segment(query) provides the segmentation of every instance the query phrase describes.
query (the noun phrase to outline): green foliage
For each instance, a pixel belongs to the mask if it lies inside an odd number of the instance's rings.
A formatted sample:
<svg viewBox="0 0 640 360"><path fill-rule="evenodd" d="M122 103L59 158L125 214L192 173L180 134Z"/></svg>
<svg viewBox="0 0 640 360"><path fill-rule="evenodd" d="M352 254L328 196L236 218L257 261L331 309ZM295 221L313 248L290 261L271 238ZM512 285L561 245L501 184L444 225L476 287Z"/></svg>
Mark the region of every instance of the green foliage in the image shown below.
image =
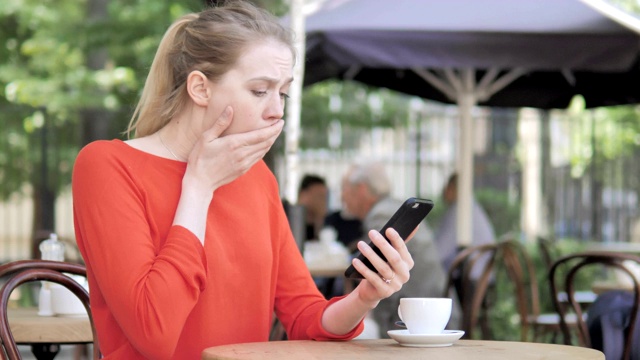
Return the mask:
<svg viewBox="0 0 640 360"><path fill-rule="evenodd" d="M304 88L302 102L301 123L303 130L300 143L301 148L329 148L327 130L336 122L340 123L343 133L343 149L346 144L356 144L358 143L349 139L357 130L370 129L376 127L395 127L405 125L408 118L409 105L410 97L382 88L373 88L357 82L329 80Z"/></svg>
<svg viewBox="0 0 640 360"><path fill-rule="evenodd" d="M611 182L611 177L599 168L607 160L633 159L638 155L640 147L640 105L628 105L593 109L589 110L584 108L584 100L580 97L576 97L567 112L563 114L557 114L558 118L564 120L563 125L570 128L566 130L572 136L571 143L576 144L569 149L573 176L580 177L595 166L596 180L609 187L617 188L616 184Z"/></svg>
<svg viewBox="0 0 640 360"><path fill-rule="evenodd" d="M4 127L3 135L0 139L0 198L5 198L24 189L24 183L38 184L44 181L55 191L69 184L72 164L81 144L81 132L80 115L83 110L90 109L109 112L118 133L124 129L135 103L161 36L172 21L185 13L200 10L204 2L197 0L166 1L144 0L109 0L106 17L88 16L91 0L3 0L0 5L0 86L3 90L0 97L0 122ZM47 141L48 150L42 153L42 144ZM96 61L107 66L94 66ZM48 169L43 169L42 164L48 164Z"/></svg>
<svg viewBox="0 0 640 360"><path fill-rule="evenodd" d="M623 10L636 15L636 16L640 15L640 3L636 0L605 0L608 2L618 7Z"/></svg>
<svg viewBox="0 0 640 360"><path fill-rule="evenodd" d="M520 212L521 207L519 201L511 201L507 192L489 188L484 188L475 190L475 196L478 202L486 212L493 226L497 236L511 232L516 231L520 228Z"/></svg>

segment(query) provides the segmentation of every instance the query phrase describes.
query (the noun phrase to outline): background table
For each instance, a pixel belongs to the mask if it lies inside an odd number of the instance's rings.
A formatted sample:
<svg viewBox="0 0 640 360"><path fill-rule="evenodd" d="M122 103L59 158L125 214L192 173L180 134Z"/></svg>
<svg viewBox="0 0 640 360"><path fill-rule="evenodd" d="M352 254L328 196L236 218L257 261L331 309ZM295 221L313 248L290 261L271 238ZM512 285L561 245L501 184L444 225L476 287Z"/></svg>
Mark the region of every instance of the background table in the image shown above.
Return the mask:
<svg viewBox="0 0 640 360"><path fill-rule="evenodd" d="M386 360L395 358L405 360L419 359L440 360L495 360L499 359L536 360L605 360L604 354L596 350L574 346L534 343L497 341L461 340L448 347L422 348L401 346L391 339L382 340L324 341L279 341L228 345L209 348L204 350L202 360L279 359L349 359Z"/></svg>
<svg viewBox="0 0 640 360"><path fill-rule="evenodd" d="M345 271L350 264L348 262L345 264L318 264L320 263L307 264L307 267L313 277L325 277L334 278L343 277Z"/></svg>
<svg viewBox="0 0 640 360"><path fill-rule="evenodd" d="M629 283L623 283L617 282L614 280L609 281L595 281L592 285L592 290L595 294L599 295L608 291L618 291L618 290L634 292L633 285Z"/></svg>
<svg viewBox="0 0 640 360"><path fill-rule="evenodd" d="M640 243L622 242L609 242L605 243L599 242L591 242L586 245L586 250L591 251L619 252L631 254L640 255Z"/></svg>
<svg viewBox="0 0 640 360"><path fill-rule="evenodd" d="M32 351L36 357L46 359L51 358L59 351L59 345L66 344L84 344L93 342L93 335L90 321L88 316L68 317L63 317L53 316L47 317L37 315L37 308L17 308L8 310L9 324L15 340L17 344L28 345L32 345Z"/></svg>
<svg viewBox="0 0 640 360"><path fill-rule="evenodd" d="M349 262L341 263L336 264L336 263L325 264L314 262L316 263L307 263L307 267L311 275L315 278L327 278L327 282L322 290L324 295L328 298L332 295L331 292L333 288L333 284L336 279L343 279L343 294L347 294L353 290L355 286L353 281L345 278L344 273L347 268L350 264Z"/></svg>
<svg viewBox="0 0 640 360"><path fill-rule="evenodd" d="M52 316L50 317L38 316L36 308L16 308L8 311L10 327L16 343L21 344L44 343L76 344L81 343L89 343L93 342L92 330L89 318L87 316L73 317L64 317Z"/></svg>

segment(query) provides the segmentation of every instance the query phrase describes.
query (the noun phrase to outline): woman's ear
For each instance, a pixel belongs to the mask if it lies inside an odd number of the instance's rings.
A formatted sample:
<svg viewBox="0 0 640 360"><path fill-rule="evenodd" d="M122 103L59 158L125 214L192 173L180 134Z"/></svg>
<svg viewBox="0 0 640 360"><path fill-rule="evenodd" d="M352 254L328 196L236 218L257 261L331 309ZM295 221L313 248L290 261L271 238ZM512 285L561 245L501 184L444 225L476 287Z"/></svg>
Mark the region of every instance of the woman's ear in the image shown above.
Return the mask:
<svg viewBox="0 0 640 360"><path fill-rule="evenodd" d="M189 73L187 80L187 90L190 97L194 102L196 104L200 106L206 106L209 102L211 91L210 93L209 82L206 76L200 71L195 70Z"/></svg>

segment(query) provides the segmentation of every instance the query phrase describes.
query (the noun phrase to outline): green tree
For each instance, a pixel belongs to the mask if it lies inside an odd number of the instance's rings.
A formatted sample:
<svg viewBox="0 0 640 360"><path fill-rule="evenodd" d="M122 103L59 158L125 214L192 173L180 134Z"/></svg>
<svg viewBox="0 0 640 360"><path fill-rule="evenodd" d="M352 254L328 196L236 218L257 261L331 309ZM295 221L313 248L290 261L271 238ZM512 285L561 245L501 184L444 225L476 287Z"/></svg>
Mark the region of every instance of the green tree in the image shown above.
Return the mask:
<svg viewBox="0 0 640 360"><path fill-rule="evenodd" d="M103 128L101 138L121 137L159 41L171 21L187 12L200 10L203 2L194 0L171 1L89 0L5 0L0 3L0 44L0 85L4 91L0 97L0 122L4 127L3 135L0 139L0 197L5 199L14 194L28 195L27 189L33 192L35 207L35 219L34 230L42 228L53 229L52 205L57 192L69 185L74 158L82 145L86 128L97 124ZM44 215L51 216L49 221L41 221ZM49 204L50 209L42 209L42 203ZM111 120L106 128L103 117Z"/></svg>
<svg viewBox="0 0 640 360"><path fill-rule="evenodd" d="M608 0L606 1L617 7L628 12L636 15L640 14L640 3L636 0Z"/></svg>
<svg viewBox="0 0 640 360"><path fill-rule="evenodd" d="M584 110L584 102L580 97L576 97L565 116L570 124L577 124L581 131L571 131L572 143L577 144L571 148L570 155L573 176L579 177L592 170L597 170L593 174L597 180L608 186L616 187L616 184L610 182L611 177L600 168L601 164L608 161L634 160L640 152L640 105L628 105ZM640 191L640 187L636 186L636 190Z"/></svg>
<svg viewBox="0 0 640 360"><path fill-rule="evenodd" d="M301 125L303 130L300 144L302 148L330 148L328 131L336 122L340 122L345 140L341 146L344 150L357 142L349 140L350 136L356 138L358 130L369 129L376 127L395 127L406 126L408 115L410 97L384 88L375 88L351 81L327 80L304 89L302 102Z"/></svg>

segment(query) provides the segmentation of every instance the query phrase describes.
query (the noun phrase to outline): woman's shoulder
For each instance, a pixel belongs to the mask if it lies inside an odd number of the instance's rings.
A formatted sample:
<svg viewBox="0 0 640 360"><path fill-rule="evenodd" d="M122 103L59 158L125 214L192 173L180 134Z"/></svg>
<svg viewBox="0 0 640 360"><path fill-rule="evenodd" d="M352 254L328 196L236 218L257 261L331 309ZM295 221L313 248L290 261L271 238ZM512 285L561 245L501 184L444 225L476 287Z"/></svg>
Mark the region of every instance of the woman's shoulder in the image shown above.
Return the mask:
<svg viewBox="0 0 640 360"><path fill-rule="evenodd" d="M116 139L111 140L97 140L90 143L84 146L80 151L78 155L78 159L85 158L89 158L98 159L110 156L125 151L127 146L123 141Z"/></svg>
<svg viewBox="0 0 640 360"><path fill-rule="evenodd" d="M131 147L121 140L116 139L112 140L100 140L94 141L84 146L79 152L74 165L74 172L86 170L93 173L97 173L103 170L108 171L115 168L130 168L138 164L144 163L144 153L141 152Z"/></svg>
<svg viewBox="0 0 640 360"><path fill-rule="evenodd" d="M126 142L119 139L115 139L111 140L97 140L88 144L81 149L75 162L89 161L94 165L98 165L101 163L111 163L115 162L120 163L126 163L130 164L134 163L138 163L157 158L155 155L143 151L131 146Z"/></svg>

